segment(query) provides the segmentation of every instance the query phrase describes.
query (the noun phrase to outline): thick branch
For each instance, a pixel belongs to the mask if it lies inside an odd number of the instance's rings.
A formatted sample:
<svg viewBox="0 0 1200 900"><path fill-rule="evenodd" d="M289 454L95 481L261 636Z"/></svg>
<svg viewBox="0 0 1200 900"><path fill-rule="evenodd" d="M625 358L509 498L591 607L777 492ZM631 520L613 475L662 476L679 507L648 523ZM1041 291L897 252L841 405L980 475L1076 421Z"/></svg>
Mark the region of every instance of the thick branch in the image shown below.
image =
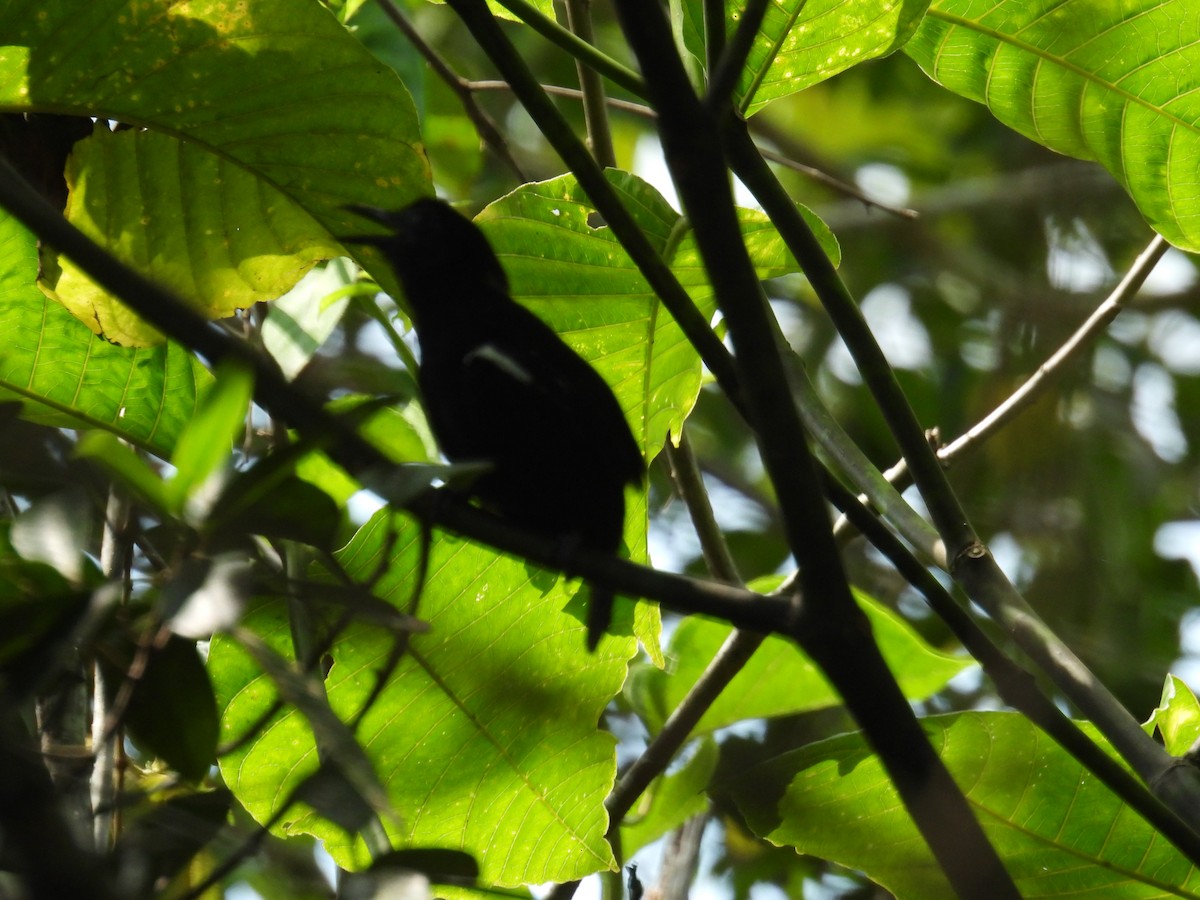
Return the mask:
<svg viewBox="0 0 1200 900"><path fill-rule="evenodd" d="M658 113L664 151L733 341L750 421L755 428L762 457L780 500L789 545L799 564L805 604L793 635L831 680L876 749L918 827L956 891L969 897L1017 897L1015 886L954 783L929 744L871 636L869 625L852 599L833 538L803 425L795 411L765 300L740 233L715 116L693 93L659 7L636 0L618 0L617 6L625 35L643 67L649 100Z"/></svg>
<svg viewBox="0 0 1200 900"><path fill-rule="evenodd" d="M809 227L757 151L742 122L726 122L725 139L736 172L761 203L798 261L848 347L890 427L945 543L948 571L965 588L967 595L1007 629L1018 644L1100 730L1145 782L1186 821L1192 822L1200 805L1200 782L1180 771L1166 751L1147 736L1130 714L1038 616L1009 581L972 528L914 414L863 317Z"/></svg>

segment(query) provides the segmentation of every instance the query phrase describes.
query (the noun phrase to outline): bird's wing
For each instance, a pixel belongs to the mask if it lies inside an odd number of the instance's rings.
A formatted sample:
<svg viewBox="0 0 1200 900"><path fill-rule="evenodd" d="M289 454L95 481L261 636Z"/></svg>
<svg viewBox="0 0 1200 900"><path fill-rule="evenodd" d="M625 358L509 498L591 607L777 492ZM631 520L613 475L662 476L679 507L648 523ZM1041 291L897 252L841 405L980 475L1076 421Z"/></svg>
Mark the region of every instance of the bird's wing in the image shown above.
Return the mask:
<svg viewBox="0 0 1200 900"><path fill-rule="evenodd" d="M628 483L635 484L642 480L644 468L641 452L631 433L623 412L611 389L601 376L551 329L531 312L515 304L519 311L491 330L488 339L469 355L473 381L485 397L501 389L501 385L487 383L502 371L537 409L529 411L530 419L520 423L524 428L553 428L565 437L578 435L578 450L584 458L590 455L595 434L605 435L602 458L598 462Z"/></svg>

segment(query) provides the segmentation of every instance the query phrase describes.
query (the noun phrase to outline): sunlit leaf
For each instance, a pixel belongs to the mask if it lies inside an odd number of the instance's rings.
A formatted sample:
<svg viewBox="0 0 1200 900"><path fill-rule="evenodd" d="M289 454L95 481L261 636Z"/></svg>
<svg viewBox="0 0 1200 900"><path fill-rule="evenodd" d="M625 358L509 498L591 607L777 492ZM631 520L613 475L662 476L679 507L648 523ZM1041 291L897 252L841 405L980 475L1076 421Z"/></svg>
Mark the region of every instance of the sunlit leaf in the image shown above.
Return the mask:
<svg viewBox="0 0 1200 900"><path fill-rule="evenodd" d="M1196 179L1196 160L1200 155L1200 21L1192 0L1131 0L1119 4L1092 0L942 0L932 6L922 26L905 49L932 78L957 93L985 104L1000 121L1050 149L1082 159L1098 161L1124 186L1150 224L1177 247L1200 250L1200 179Z"/></svg>
<svg viewBox="0 0 1200 900"><path fill-rule="evenodd" d="M748 719L776 717L838 704L841 700L813 662L792 642L777 636L768 637L699 721L697 731L706 732ZM707 668L733 630L730 625L699 617L685 619L675 630L667 652L669 663L666 671L640 666L627 689L630 698L652 732L658 730ZM913 699L924 699L944 687L949 679L975 663L968 657L950 655L930 647L903 619L860 593L856 597L872 624L873 634L902 689Z"/></svg>
<svg viewBox="0 0 1200 900"><path fill-rule="evenodd" d="M614 739L596 727L603 707L619 689L634 642L628 636L606 637L594 656L584 650L583 597L575 583L472 544L436 534L430 547L429 576L414 611L429 624L429 633L407 636L407 651L356 733L390 795L398 819L387 827L398 847L457 847L477 857L483 883L511 886L576 878L615 865L604 837L606 825L603 803L615 776ZM226 781L254 815L262 820L318 764L312 737L302 715L290 709L280 714L243 748L220 760ZM380 512L338 557L350 576L362 580L379 572L380 557L390 560L373 593L405 609L420 588L414 581L421 538L418 527ZM331 706L347 721L358 714L398 636L359 622L347 629L331 649L333 664L325 683ZM276 690L232 640L215 640L209 662L223 710L222 727L226 739L240 736L272 702ZM328 822L300 808L284 820L285 831L317 834L341 864L358 867L367 861L365 848ZM244 621L277 648L287 648L290 630L278 607L263 606Z"/></svg>
<svg viewBox="0 0 1200 900"><path fill-rule="evenodd" d="M930 0L781 0L767 3L766 13L737 86L735 97L743 110L752 115L773 100L799 92L862 62L891 53L903 45L921 20ZM745 0L729 5L729 30L731 35L743 18Z"/></svg>
<svg viewBox="0 0 1200 900"><path fill-rule="evenodd" d="M117 347L92 334L87 327L59 304L45 297L35 285L38 268L36 240L15 221L0 209L0 331L8 337L0 346L0 397L22 400L23 417L42 424L71 428L100 427L166 459L195 406L198 394L211 382L211 375L191 353L173 342L146 349Z"/></svg>
<svg viewBox="0 0 1200 900"><path fill-rule="evenodd" d="M1090 896L1120 898L1160 895L1167 884L1173 896L1196 896L1200 891L1200 871L1037 728L1019 714L991 712L924 718L922 726L965 794L1024 897ZM760 764L730 785L731 795L755 832L769 841L861 871L899 897L932 900L955 897L917 831L878 760L858 733L828 739Z"/></svg>

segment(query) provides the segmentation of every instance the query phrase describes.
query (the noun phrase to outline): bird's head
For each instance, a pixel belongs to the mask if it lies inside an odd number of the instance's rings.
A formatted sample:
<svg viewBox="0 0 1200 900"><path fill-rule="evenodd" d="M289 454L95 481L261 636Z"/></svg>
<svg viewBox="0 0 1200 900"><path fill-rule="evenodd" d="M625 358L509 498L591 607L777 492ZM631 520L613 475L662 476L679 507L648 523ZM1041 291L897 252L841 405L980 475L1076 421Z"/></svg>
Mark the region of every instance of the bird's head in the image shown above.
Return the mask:
<svg viewBox="0 0 1200 900"><path fill-rule="evenodd" d="M426 297L434 298L447 291L466 285L484 285L508 294L507 277L486 238L476 225L444 202L433 198L422 198L399 210L391 211L360 205L348 205L346 209L387 228L384 233L341 237L340 241L377 247L384 253L403 285L410 303L421 304Z"/></svg>

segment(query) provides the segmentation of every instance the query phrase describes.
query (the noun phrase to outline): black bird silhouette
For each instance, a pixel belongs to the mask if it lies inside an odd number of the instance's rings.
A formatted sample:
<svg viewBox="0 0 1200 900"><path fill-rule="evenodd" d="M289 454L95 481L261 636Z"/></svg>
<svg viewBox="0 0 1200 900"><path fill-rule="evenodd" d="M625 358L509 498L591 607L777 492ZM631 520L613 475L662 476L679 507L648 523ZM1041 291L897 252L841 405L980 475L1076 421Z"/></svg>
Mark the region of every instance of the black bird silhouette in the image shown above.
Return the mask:
<svg viewBox="0 0 1200 900"><path fill-rule="evenodd" d="M389 234L343 239L380 247L400 279L420 345L421 363L418 378L430 424L446 457L455 462L486 461L493 467L473 482L472 493L504 518L538 533L608 554L621 546L625 508L624 486L642 481L644 468L641 453L615 397L603 379L536 316L510 298L507 276L479 227L440 200L422 199L397 212L352 205L350 210L390 228ZM592 584L587 621L587 646L593 651L611 621L613 591Z"/></svg>

